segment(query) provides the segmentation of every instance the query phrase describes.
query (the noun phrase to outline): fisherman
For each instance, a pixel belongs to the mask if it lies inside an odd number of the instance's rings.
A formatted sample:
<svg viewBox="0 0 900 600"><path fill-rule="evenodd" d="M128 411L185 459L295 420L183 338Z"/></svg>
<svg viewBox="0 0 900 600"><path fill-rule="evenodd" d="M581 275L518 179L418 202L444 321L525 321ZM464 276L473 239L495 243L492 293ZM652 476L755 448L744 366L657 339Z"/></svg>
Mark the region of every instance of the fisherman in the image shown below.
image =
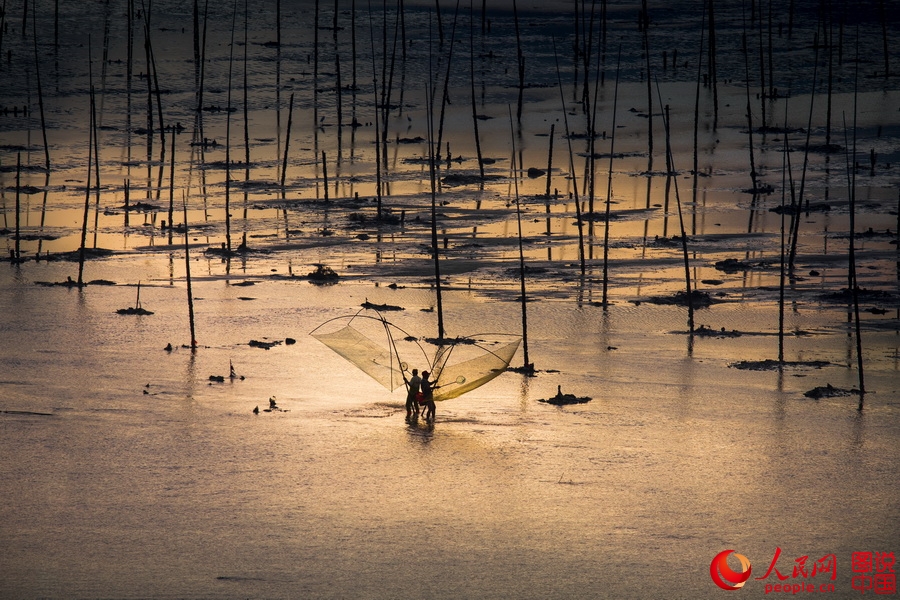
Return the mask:
<svg viewBox="0 0 900 600"><path fill-rule="evenodd" d="M421 385L421 390L423 395L423 399L422 403L426 406L425 415L426 421L433 421L435 417L435 405L433 397L433 390L435 386L433 384L429 379L429 373L425 370L422 374Z"/></svg>
<svg viewBox="0 0 900 600"><path fill-rule="evenodd" d="M420 413L417 401L417 396L420 390L422 379L419 377L417 369L413 369L411 379L406 381L408 387L408 391L406 403L406 418L410 419L414 410L416 417L418 417Z"/></svg>

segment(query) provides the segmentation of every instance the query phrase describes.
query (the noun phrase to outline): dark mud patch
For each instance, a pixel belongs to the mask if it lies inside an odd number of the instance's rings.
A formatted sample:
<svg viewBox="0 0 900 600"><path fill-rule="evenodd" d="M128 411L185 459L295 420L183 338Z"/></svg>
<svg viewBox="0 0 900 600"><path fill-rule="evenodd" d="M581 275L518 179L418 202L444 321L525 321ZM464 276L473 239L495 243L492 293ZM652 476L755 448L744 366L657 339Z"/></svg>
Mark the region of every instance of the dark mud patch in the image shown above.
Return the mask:
<svg viewBox="0 0 900 600"><path fill-rule="evenodd" d="M877 301L890 302L894 302L898 299L896 294L883 290L874 290L856 287L856 295L859 300L873 302ZM822 294L820 298L825 301L844 302L852 302L854 298L854 291L849 288L843 288L839 291Z"/></svg>
<svg viewBox="0 0 900 600"><path fill-rule="evenodd" d="M84 248L84 260L104 258L114 255L116 251L103 248ZM56 260L79 261L81 250L74 250L74 251L51 254L47 254L41 257L45 260Z"/></svg>
<svg viewBox="0 0 900 600"><path fill-rule="evenodd" d="M782 368L812 368L819 369L835 364L825 361L780 361L772 359L757 361L741 361L727 365L735 369L758 371L773 371Z"/></svg>
<svg viewBox="0 0 900 600"><path fill-rule="evenodd" d="M830 384L826 384L826 386L818 386L804 393L804 396L809 398L816 399L836 397L845 397L860 393L860 391L856 389L851 389L849 390L835 387Z"/></svg>
<svg viewBox="0 0 900 600"><path fill-rule="evenodd" d="M153 315L154 313L141 307L130 307L126 308L119 309L115 312L120 315Z"/></svg>
<svg viewBox="0 0 900 600"><path fill-rule="evenodd" d="M689 296L686 292L681 291L669 296L654 296L644 301L652 304L661 305L674 305L687 307L689 304L696 308L707 308L716 302L708 293L695 290Z"/></svg>
<svg viewBox="0 0 900 600"><path fill-rule="evenodd" d="M474 185L492 181L498 181L502 179L502 176L490 175L485 175L483 178L481 175L469 174L451 174L446 176L442 179L442 183L449 187L469 185Z"/></svg>
<svg viewBox="0 0 900 600"><path fill-rule="evenodd" d="M96 285L113 286L117 285L116 282L102 279L91 280L87 282L83 282L80 284L69 276L66 281L58 282L35 281L36 285L51 287L55 286L68 287L76 287L92 285Z"/></svg>
<svg viewBox="0 0 900 600"><path fill-rule="evenodd" d="M717 270L725 272L727 274L734 274L747 271L754 269L764 269L769 268L768 263L762 262L753 262L741 261L733 258L729 258L721 261L717 261L714 266Z"/></svg>
<svg viewBox="0 0 900 600"><path fill-rule="evenodd" d="M401 311L405 310L403 307L395 305L385 304L380 304L372 303L367 300L360 305L366 309L370 309L382 312Z"/></svg>
<svg viewBox="0 0 900 600"><path fill-rule="evenodd" d="M283 343L279 340L273 341L268 341L251 340L247 343L251 347L261 348L267 350Z"/></svg>

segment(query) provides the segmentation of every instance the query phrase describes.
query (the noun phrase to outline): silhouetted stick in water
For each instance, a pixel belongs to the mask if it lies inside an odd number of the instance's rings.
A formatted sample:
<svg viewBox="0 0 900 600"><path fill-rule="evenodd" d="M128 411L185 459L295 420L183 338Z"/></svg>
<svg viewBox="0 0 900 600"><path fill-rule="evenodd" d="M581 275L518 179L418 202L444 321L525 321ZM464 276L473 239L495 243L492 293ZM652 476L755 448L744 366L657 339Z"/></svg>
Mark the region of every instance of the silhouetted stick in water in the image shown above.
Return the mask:
<svg viewBox="0 0 900 600"><path fill-rule="evenodd" d="M552 168L552 161L554 137L555 124L551 124L551 128L548 143L548 159L547 178L545 194L549 199L551 190Z"/></svg>
<svg viewBox="0 0 900 600"><path fill-rule="evenodd" d="M472 14L472 9L470 4L470 68L471 96L473 123L476 151L480 175L483 181L485 176L483 159L481 149L478 127L478 120L476 98L475 87L474 54L474 26Z"/></svg>
<svg viewBox="0 0 900 600"><path fill-rule="evenodd" d="M124 183L124 225L126 228L129 226L130 216L130 180L126 179Z"/></svg>
<svg viewBox="0 0 900 600"><path fill-rule="evenodd" d="M565 129L565 133L568 145L569 157L569 166L572 179L578 231L578 241L580 270L582 277L586 272L584 242L583 221L579 199L574 162L574 153L572 147L571 136L569 128L559 65L558 58L556 51L555 38L553 38L554 56L556 60L556 69L561 101L561 107L563 111Z"/></svg>
<svg viewBox="0 0 900 600"><path fill-rule="evenodd" d="M234 0L233 4L231 32L230 52L228 74L227 100L226 113L226 134L225 199L226 251L229 256L232 252L231 235L230 196L230 130L232 106L232 77L234 53L234 37L237 0Z"/></svg>
<svg viewBox="0 0 900 600"><path fill-rule="evenodd" d="M45 158L45 165L48 175L50 171L51 165L44 108L40 69L40 64L37 43L37 32L36 23L37 19L33 19L33 40L35 60L36 79L38 95L38 99Z"/></svg>
<svg viewBox="0 0 900 600"><path fill-rule="evenodd" d="M193 352L197 346L195 331L195 325L190 264L189 246L188 217L186 199L183 192L183 213L184 221L186 276L187 297L188 303L191 346Z"/></svg>
<svg viewBox="0 0 900 600"><path fill-rule="evenodd" d="M855 252L855 223L856 201L856 174L855 161L857 146L857 116L859 56L859 33L857 25L856 40L856 55L854 89L852 154L849 155L847 160L849 192L849 226L850 230L848 258L849 262L848 277L852 300L856 339L856 349L858 370L860 399L858 407L859 412L863 410L865 390L860 318L859 301L859 290ZM844 126L846 137L846 120ZM845 139L845 146L848 145Z"/></svg>
<svg viewBox="0 0 900 600"><path fill-rule="evenodd" d="M243 108L245 160L245 181L250 181L250 154L248 100L248 25L249 16L248 5L248 0L244 1L244 44L243 67Z"/></svg>
<svg viewBox="0 0 900 600"><path fill-rule="evenodd" d="M618 56L613 108L613 116L608 175L608 181L605 210L605 222L604 233L602 302L603 310L607 310L608 302L608 259L610 219L612 190L613 166L615 142L617 125L617 106L621 59L621 45Z"/></svg>
<svg viewBox="0 0 900 600"><path fill-rule="evenodd" d="M21 182L20 178L21 172L21 151L17 155L16 178L15 209L15 232L13 260L18 261L20 258L20 194Z"/></svg>
<svg viewBox="0 0 900 600"><path fill-rule="evenodd" d="M778 328L778 360L780 364L784 364L784 316L786 272L786 238L785 223L787 183L789 179L792 192L793 186L790 163L790 156L788 138L788 102L786 98L785 103L784 134L783 147L782 186L780 220L780 258L779 281L779 305Z"/></svg>
<svg viewBox="0 0 900 600"><path fill-rule="evenodd" d="M512 172L514 183L517 224L519 259L519 269L521 302L523 345L524 364L520 371L534 374L534 364L529 361L527 326L527 302L525 276L525 269L521 209L518 186L519 172L520 168L516 161L516 147L511 108L508 106L512 149Z"/></svg>
<svg viewBox="0 0 900 600"><path fill-rule="evenodd" d="M442 305L442 288L437 229L437 214L436 210L437 202L436 154L434 144L434 121L433 112L434 108L431 72L426 81L427 134L428 138L429 158L430 193L431 203L431 240L435 280L436 303L438 323L438 339L443 339L445 334Z"/></svg>
<svg viewBox="0 0 900 600"><path fill-rule="evenodd" d="M329 201L328 182L327 168L326 159L326 152L322 151L321 155L322 159L323 176L324 194L324 200Z"/></svg>
<svg viewBox="0 0 900 600"><path fill-rule="evenodd" d="M708 40L708 77L713 93L714 116L713 125L713 130L717 130L718 112L719 105L718 100L717 75L716 47L715 16L714 8L715 0L706 0L708 11L708 29L709 33Z"/></svg>
<svg viewBox="0 0 900 600"><path fill-rule="evenodd" d="M285 143L281 180L282 198L285 194L285 182L288 160L291 128L294 98L294 93L292 92L290 97L286 136L285 137Z"/></svg>
<svg viewBox="0 0 900 600"><path fill-rule="evenodd" d="M653 153L653 112L652 87L649 38L649 16L647 0L642 0L643 30L643 35L642 37L646 61L647 77L648 119L648 171L652 171Z"/></svg>
<svg viewBox="0 0 900 600"><path fill-rule="evenodd" d="M376 196L380 205L383 192L382 187L382 154L380 148L382 141L380 130L381 126L378 111L379 102L378 99L378 85L374 46L374 28L372 16L371 2L369 2L368 10L369 14L370 45L372 65L372 74L375 114L374 122L375 126L376 180Z"/></svg>
<svg viewBox="0 0 900 600"><path fill-rule="evenodd" d="M810 104L804 150L804 158L798 196L795 204L792 194L792 216L789 240L788 271L793 271L799 235L800 213L804 195L807 170L809 161L811 128L816 91L816 82L818 62L818 31L814 37L815 56L813 69L812 88L810 95ZM830 141L830 133L826 133L826 139ZM830 106L827 111L830 113ZM830 130L830 123L828 129Z"/></svg>
<svg viewBox="0 0 900 600"><path fill-rule="evenodd" d="M452 64L453 64L453 54L455 43L455 33L458 20L459 0L457 0L452 29L449 49L447 55L447 62L444 79L437 141L435 145L436 151L436 159L439 160L440 154L440 148L442 147L445 112L446 106L450 103L449 94L449 82ZM450 161L449 142L448 143L448 155L447 160Z"/></svg>
<svg viewBox="0 0 900 600"><path fill-rule="evenodd" d="M691 336L693 336L694 328L694 300L691 281L689 258L686 233L684 225L683 211L676 177L674 180L674 185L679 219L684 265L687 303L688 311L688 325ZM666 142L667 164L671 172L675 173L674 159L671 148L670 137L670 127L669 106L665 104L665 109L663 115L663 120L666 136ZM657 81L657 92L659 96L660 104L662 104L662 99Z"/></svg>
<svg viewBox="0 0 900 600"><path fill-rule="evenodd" d="M82 226L81 239L79 251L79 264L77 280L77 284L80 288L83 284L83 272L85 256L85 250L90 203L90 182L92 163L93 146L94 124L94 90L92 82L92 75L89 73L90 85L90 118L88 152L88 167L87 176L85 182L85 201Z"/></svg>
<svg viewBox="0 0 900 600"><path fill-rule="evenodd" d="M170 246L173 240L172 240L174 225L174 189L175 167L175 144L177 132L174 127L172 133L170 168L169 202L168 219L169 232L168 236Z"/></svg>
<svg viewBox="0 0 900 600"><path fill-rule="evenodd" d="M521 120L523 107L523 97L525 85L525 62L520 33L518 16L516 0L513 0L513 9L517 51L517 60L519 81L517 107L517 122L521 124Z"/></svg>

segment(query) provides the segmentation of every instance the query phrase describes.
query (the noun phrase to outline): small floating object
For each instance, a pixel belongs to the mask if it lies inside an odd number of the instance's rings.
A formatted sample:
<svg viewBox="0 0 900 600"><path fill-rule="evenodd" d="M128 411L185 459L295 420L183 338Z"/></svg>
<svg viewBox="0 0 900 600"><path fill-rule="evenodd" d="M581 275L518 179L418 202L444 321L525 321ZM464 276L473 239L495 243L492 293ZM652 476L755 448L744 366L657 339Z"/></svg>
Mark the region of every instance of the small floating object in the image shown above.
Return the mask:
<svg viewBox="0 0 900 600"><path fill-rule="evenodd" d="M558 390L557 395L548 399L541 399L538 401L555 405L565 405L587 403L593 399L590 397L577 397L572 394L563 394L561 391L561 386L558 386Z"/></svg>

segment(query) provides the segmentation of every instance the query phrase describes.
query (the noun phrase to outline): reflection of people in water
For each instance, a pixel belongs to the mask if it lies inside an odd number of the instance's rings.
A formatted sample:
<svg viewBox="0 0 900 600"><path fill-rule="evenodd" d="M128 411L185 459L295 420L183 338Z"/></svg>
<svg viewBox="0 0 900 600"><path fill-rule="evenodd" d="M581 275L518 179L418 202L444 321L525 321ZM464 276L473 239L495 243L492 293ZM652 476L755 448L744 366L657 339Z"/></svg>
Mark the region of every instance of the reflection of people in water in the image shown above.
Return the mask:
<svg viewBox="0 0 900 600"><path fill-rule="evenodd" d="M417 369L413 369L411 379L407 381L408 391L406 403L406 416L408 420L414 411L417 418L419 415L419 409L417 401L417 396L420 390L422 379L419 377Z"/></svg>
<svg viewBox="0 0 900 600"><path fill-rule="evenodd" d="M435 417L435 405L433 397L433 390L436 386L429 380L429 373L425 370L422 374L421 385L421 389L423 396L423 402L426 407L425 414L426 421L433 421Z"/></svg>

